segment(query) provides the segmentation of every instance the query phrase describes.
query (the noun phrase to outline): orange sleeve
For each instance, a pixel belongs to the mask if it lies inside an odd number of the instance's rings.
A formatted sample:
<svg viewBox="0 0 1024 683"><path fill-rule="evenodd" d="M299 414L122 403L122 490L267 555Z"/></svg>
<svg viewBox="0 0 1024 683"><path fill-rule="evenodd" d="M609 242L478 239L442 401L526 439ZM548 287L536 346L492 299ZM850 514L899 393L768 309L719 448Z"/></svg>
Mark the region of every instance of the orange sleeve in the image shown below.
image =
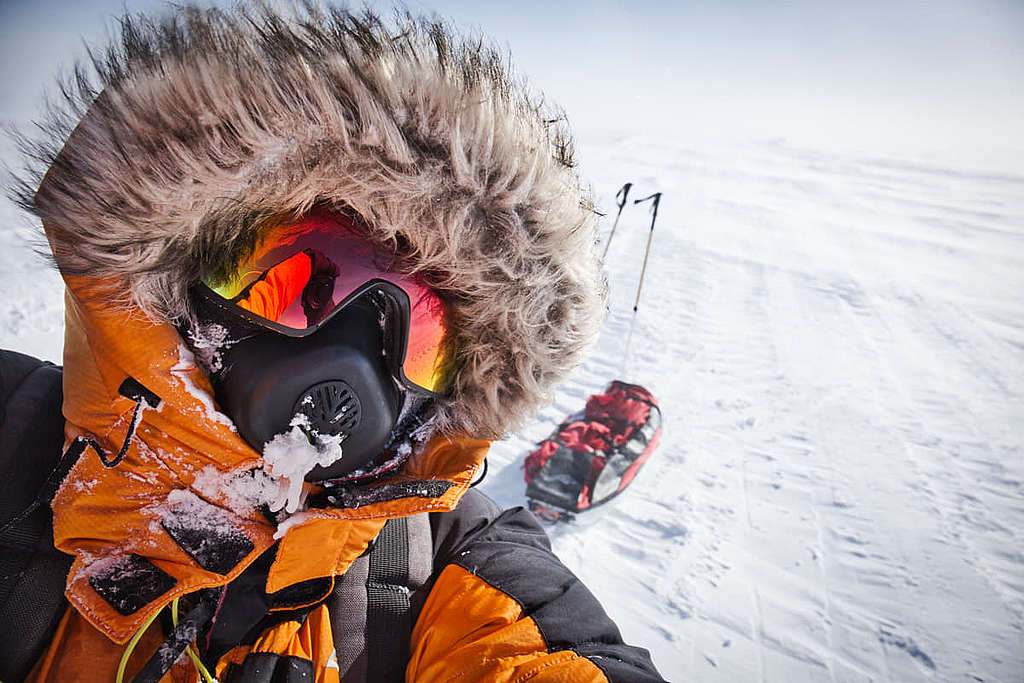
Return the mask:
<svg viewBox="0 0 1024 683"><path fill-rule="evenodd" d="M312 270L312 264L308 255L300 252L271 268L263 279L257 282L248 290L248 297L237 302L239 306L261 317L276 321L300 294L309 281Z"/></svg>
<svg viewBox="0 0 1024 683"><path fill-rule="evenodd" d="M521 508L504 511L482 494L472 490L465 495L455 512L432 516L436 577L413 628L406 681L486 680L513 683L563 682L664 683L645 649L625 644L616 625L581 581L552 554L548 538L531 513Z"/></svg>
<svg viewBox="0 0 1024 683"><path fill-rule="evenodd" d="M410 660L406 672L406 681L448 681L456 671L466 680L508 681L546 680L574 683L608 681L601 670L587 659L570 650L550 652L536 622L523 614L523 609L518 602L460 566L450 565L444 569L430 593L413 631Z"/></svg>

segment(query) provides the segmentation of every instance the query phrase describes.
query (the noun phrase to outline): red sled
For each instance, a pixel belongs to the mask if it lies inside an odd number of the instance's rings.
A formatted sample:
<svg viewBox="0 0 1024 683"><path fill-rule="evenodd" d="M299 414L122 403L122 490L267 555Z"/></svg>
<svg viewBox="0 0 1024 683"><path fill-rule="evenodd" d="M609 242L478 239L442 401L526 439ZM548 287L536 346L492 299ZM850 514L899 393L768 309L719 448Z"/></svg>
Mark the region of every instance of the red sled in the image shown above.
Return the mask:
<svg viewBox="0 0 1024 683"><path fill-rule="evenodd" d="M547 521L571 520L576 514L611 500L628 486L656 448L661 436L662 417L660 409L650 392L640 386L613 380L602 394L593 395L588 399L585 410L570 416L526 458L524 474L527 486L526 495L531 510L540 518Z"/></svg>

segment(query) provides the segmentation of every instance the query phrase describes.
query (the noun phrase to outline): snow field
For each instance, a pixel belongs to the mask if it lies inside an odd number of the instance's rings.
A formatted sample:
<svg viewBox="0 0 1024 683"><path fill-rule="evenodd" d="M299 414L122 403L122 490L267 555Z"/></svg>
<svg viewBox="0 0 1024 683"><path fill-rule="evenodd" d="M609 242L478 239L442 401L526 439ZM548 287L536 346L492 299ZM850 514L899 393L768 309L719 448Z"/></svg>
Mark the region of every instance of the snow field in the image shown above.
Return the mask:
<svg viewBox="0 0 1024 683"><path fill-rule="evenodd" d="M0 346L30 354L60 363L63 346L63 282L55 268L47 266L42 256L33 252L34 248L42 248L38 235L26 216L5 198L0 198L0 304Z"/></svg>
<svg viewBox="0 0 1024 683"><path fill-rule="evenodd" d="M551 528L555 550L601 599L630 642L646 646L669 680L804 681L1024 680L1024 448L1024 176L966 171L909 161L822 153L775 143L722 147L625 138L588 151L587 166L605 202L604 233L612 227L615 193L626 180L634 182L631 200L664 191L639 312L634 320L632 307L650 221L649 203L625 209L607 259L613 304L601 339L585 366L563 387L538 421L491 449L492 476L482 487L506 506L523 503L522 456L611 378L640 383L655 392L667 421L661 447L627 493L592 519Z"/></svg>

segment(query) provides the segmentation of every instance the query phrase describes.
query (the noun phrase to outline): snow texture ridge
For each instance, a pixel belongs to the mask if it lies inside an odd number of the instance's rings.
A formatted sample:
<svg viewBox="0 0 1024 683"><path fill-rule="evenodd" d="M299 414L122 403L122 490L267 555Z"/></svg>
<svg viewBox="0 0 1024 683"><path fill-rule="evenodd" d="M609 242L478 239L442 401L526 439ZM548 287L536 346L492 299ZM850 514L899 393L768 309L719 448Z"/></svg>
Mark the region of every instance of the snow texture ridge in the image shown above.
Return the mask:
<svg viewBox="0 0 1024 683"><path fill-rule="evenodd" d="M287 485L273 478L263 469L250 469L232 472L224 472L209 464L198 472L191 486L209 500L223 500L228 508L238 514L244 516L252 509L267 505L272 501L287 501Z"/></svg>

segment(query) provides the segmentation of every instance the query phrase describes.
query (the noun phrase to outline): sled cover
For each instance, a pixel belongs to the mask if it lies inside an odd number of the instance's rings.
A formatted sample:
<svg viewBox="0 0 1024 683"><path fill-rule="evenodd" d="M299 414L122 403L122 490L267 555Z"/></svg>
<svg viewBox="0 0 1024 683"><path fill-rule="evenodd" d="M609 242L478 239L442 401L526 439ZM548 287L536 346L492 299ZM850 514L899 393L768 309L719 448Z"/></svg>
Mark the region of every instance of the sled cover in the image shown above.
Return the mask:
<svg viewBox="0 0 1024 683"><path fill-rule="evenodd" d="M660 439L662 418L660 408L649 391L638 385L628 384L617 380L610 383L603 393L590 396L583 411L570 416L525 459L526 495L535 514L549 520L563 519L608 501L626 488L655 449Z"/></svg>

